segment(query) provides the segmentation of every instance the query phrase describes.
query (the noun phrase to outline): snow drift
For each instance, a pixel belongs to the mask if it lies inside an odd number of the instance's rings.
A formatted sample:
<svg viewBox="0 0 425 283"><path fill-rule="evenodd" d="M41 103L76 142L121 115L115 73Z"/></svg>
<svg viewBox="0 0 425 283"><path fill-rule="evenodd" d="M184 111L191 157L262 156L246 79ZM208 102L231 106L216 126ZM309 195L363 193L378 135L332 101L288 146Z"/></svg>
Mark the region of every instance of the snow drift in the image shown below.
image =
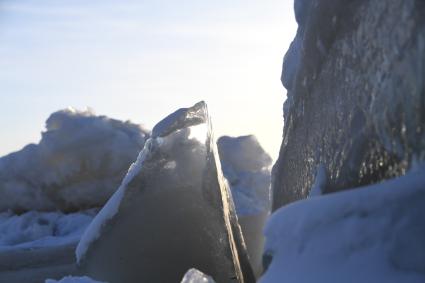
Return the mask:
<svg viewBox="0 0 425 283"><path fill-rule="evenodd" d="M274 213L268 222L265 230L266 242L264 261L269 268L260 281L264 283L285 281L289 283L324 282L425 282L425 167L415 168L405 176L354 190L314 197L287 205Z"/></svg>
<svg viewBox="0 0 425 283"><path fill-rule="evenodd" d="M53 113L46 121L46 131L42 133L42 138L39 144L31 144L19 151L0 158L0 211L11 210L18 212L33 210L42 210L46 211L59 210L69 212L103 205L116 189L131 163L143 146L148 134L141 126L128 122L123 122L102 116L97 116L89 111L77 111L70 108Z"/></svg>

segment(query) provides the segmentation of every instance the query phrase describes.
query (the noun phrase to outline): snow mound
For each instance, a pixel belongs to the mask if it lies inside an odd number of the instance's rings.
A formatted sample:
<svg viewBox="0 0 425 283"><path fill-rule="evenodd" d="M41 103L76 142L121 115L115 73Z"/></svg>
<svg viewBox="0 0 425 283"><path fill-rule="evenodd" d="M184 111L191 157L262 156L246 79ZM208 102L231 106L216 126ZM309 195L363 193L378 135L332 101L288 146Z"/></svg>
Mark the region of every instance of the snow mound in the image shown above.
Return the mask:
<svg viewBox="0 0 425 283"><path fill-rule="evenodd" d="M223 173L229 183L236 209L237 215L254 215L262 212L269 211L271 199L270 190L270 167L272 160L270 156L265 152L253 134L246 136L234 137L224 136L219 138L217 142Z"/></svg>
<svg viewBox="0 0 425 283"><path fill-rule="evenodd" d="M95 115L89 111L77 111L70 108L53 113L46 121L46 131L42 133L42 138L39 144L31 144L19 151L0 158L0 211L11 210L19 212L31 210L40 210L51 211L55 210L68 211L80 210L103 205L117 188L129 165L143 146L148 133L138 125Z"/></svg>
<svg viewBox="0 0 425 283"><path fill-rule="evenodd" d="M77 243L85 229L94 217L97 211L92 209L76 213L66 214L59 212L39 212L33 211L25 213L21 215L15 215L10 212L0 213L0 251L22 248L36 248L61 245L73 243Z"/></svg>
<svg viewBox="0 0 425 283"><path fill-rule="evenodd" d="M196 269L192 268L187 271L182 280L181 283L215 283L215 282L210 276L206 275L200 271Z"/></svg>
<svg viewBox="0 0 425 283"><path fill-rule="evenodd" d="M311 282L425 282L425 166L414 170L401 177L359 189L315 197L290 204L276 211L269 220L265 230L266 240L264 262L269 268L260 281L264 283L276 282Z"/></svg>
<svg viewBox="0 0 425 283"><path fill-rule="evenodd" d="M80 277L67 276L63 278L57 281L57 280L50 279L46 279L45 283L108 283L94 280L89 277L86 276Z"/></svg>

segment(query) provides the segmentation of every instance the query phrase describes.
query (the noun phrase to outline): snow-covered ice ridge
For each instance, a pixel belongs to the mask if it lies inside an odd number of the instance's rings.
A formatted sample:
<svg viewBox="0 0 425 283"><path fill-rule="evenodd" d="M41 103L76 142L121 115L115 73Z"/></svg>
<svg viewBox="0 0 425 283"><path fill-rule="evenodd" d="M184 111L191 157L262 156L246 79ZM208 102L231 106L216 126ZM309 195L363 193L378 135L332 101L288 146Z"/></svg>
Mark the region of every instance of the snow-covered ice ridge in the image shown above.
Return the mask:
<svg viewBox="0 0 425 283"><path fill-rule="evenodd" d="M425 166L417 166L404 176L377 184L343 192L314 197L287 205L276 211L269 220L265 230L266 240L264 261L269 267L260 282L265 283L284 281L289 283L326 282L425 282ZM317 185L323 180L323 174L319 171Z"/></svg>
<svg viewBox="0 0 425 283"><path fill-rule="evenodd" d="M138 125L109 118L105 116L96 116L92 111L79 111L72 109L66 109L52 113L46 122L46 131L42 133L42 138L38 144L30 144L19 151L0 158L0 211L10 210L20 212L32 210L53 211L58 210L66 212L102 206L116 189L129 166L142 148L149 132Z"/></svg>

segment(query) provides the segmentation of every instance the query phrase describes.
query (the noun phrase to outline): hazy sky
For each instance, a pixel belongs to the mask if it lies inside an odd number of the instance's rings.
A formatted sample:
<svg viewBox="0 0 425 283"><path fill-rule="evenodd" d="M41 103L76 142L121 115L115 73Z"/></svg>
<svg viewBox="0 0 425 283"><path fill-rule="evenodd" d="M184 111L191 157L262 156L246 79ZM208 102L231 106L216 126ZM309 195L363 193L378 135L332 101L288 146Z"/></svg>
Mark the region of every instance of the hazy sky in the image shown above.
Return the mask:
<svg viewBox="0 0 425 283"><path fill-rule="evenodd" d="M46 120L50 113L69 106L79 109L93 108L96 113L119 119L140 123L151 129L156 122L177 108L189 106L200 100L205 100L209 106L216 137L225 134L230 135L255 134L268 152L276 159L280 145L283 125L282 106L286 92L280 82L282 58L295 33L296 27L291 0L217 0L213 1L197 0L142 0L138 1L120 0L0 0L0 126L1 130L0 155L18 150L29 142L38 142Z"/></svg>

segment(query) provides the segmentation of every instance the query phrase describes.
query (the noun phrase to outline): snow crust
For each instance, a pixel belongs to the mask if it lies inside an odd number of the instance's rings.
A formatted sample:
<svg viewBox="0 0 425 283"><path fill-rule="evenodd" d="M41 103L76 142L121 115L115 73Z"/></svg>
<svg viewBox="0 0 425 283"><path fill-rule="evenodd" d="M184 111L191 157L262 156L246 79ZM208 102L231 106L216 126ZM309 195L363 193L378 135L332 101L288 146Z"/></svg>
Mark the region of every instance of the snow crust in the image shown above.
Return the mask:
<svg viewBox="0 0 425 283"><path fill-rule="evenodd" d="M36 248L52 246L64 245L78 242L82 234L96 214L96 210L93 209L69 214L64 214L60 212L39 212L33 211L25 213L21 215L15 215L10 212L6 212L0 213L0 252L2 251L23 248Z"/></svg>
<svg viewBox="0 0 425 283"><path fill-rule="evenodd" d="M46 279L45 283L108 283L94 280L89 277L85 276L79 277L69 276L67 276L59 280L50 279Z"/></svg>
<svg viewBox="0 0 425 283"><path fill-rule="evenodd" d="M138 125L127 122L123 122L102 116L97 116L90 111L77 111L70 108L53 113L46 121L46 129L39 144L31 144L19 151L0 158L0 211L12 210L19 212L34 210L54 211L59 210L69 212L103 205L116 189L129 166L143 146L148 134L145 130Z"/></svg>
<svg viewBox="0 0 425 283"><path fill-rule="evenodd" d="M425 200L425 166L410 171L405 176L349 191L314 197L287 205L274 213L267 223L265 231L266 241L264 259L272 259L267 271L260 282L295 282L299 283L308 282L425 282Z"/></svg>
<svg viewBox="0 0 425 283"><path fill-rule="evenodd" d="M242 216L259 214L269 210L271 201L270 180L270 167L272 160L270 156L265 152L255 137L256 136L248 135L250 136L230 137L226 136L220 137L217 142L223 173L230 186L237 214Z"/></svg>
<svg viewBox="0 0 425 283"><path fill-rule="evenodd" d="M210 276L206 275L200 271L194 268L192 268L187 271L182 280L181 283L215 283L215 282Z"/></svg>

